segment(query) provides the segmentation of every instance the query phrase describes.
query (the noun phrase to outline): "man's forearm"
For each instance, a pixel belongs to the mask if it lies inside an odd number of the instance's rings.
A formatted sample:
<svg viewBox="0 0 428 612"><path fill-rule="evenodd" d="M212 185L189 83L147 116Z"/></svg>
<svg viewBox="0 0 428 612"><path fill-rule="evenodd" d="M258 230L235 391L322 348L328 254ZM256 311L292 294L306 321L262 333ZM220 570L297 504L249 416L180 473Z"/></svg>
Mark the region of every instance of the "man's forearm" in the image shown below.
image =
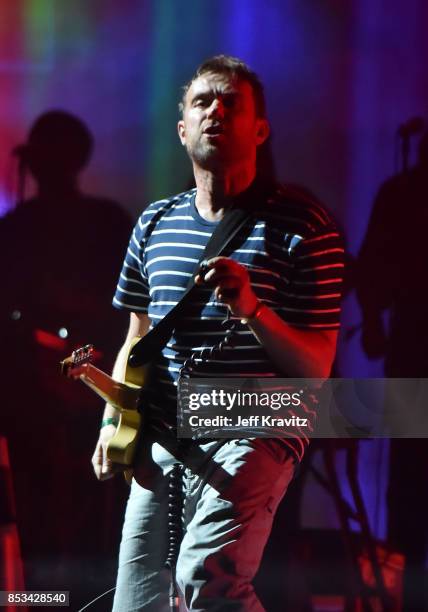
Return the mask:
<svg viewBox="0 0 428 612"><path fill-rule="evenodd" d="M329 376L334 358L337 332L308 331L295 328L286 323L271 309L263 304L258 310L257 316L246 320L249 326L277 368L289 377L304 378L325 378Z"/></svg>

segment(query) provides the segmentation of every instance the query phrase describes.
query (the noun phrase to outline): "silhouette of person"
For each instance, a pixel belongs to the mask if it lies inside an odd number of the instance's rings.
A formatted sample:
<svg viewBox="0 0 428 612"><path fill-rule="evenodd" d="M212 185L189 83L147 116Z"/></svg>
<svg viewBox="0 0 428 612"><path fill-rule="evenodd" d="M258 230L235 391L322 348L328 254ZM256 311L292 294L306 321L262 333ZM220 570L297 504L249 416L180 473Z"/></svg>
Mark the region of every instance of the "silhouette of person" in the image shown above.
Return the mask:
<svg viewBox="0 0 428 612"><path fill-rule="evenodd" d="M428 266L428 251L424 248L428 218L428 131L420 140L417 165L387 180L381 187L375 200L367 232L358 257L356 280L357 295L363 314L362 345L369 359L384 357L384 371L387 378L422 378L428 376L428 328L426 324L426 315L428 308L428 289L425 279ZM388 516L388 539L391 545L402 551L407 559L404 581L404 609L408 611L428 609L428 597L426 592L425 559L427 551L428 529L426 518L428 514L428 445L426 439L401 439L391 438L389 481L387 496ZM416 418L412 398L401 393L397 386L391 383L385 407L389 412L385 414L393 435L400 436L407 421ZM413 430L418 426L413 422Z"/></svg>
<svg viewBox="0 0 428 612"><path fill-rule="evenodd" d="M35 197L19 202L15 210L0 221L0 266L3 288L0 310L0 330L4 346L0 360L4 379L5 414L0 427L9 441L17 504L18 525L26 567L27 588L54 588L56 575L64 587L70 588L72 572L77 580L87 568L80 557L107 552L114 544L117 534L112 526L121 523L110 516L119 509L122 488L120 481L107 489L96 488L90 467L92 441L99 424L101 402L87 390L59 376L59 361L80 345L92 342L101 356L101 367L111 369L114 348L120 341L124 323L123 318L111 306L111 296L132 225L129 217L118 204L110 200L86 195L79 189L79 175L89 161L93 147L93 137L81 120L65 111L53 110L40 116L30 130L27 142L16 149L22 173L33 176L37 188Z"/></svg>
<svg viewBox="0 0 428 612"><path fill-rule="evenodd" d="M428 339L428 331L425 324L428 289L421 281L427 269L428 253L421 248L425 240L425 229L428 218L428 133L422 137L419 147L419 160L415 167L388 180L381 187L375 201L367 233L359 255L358 296L363 313L363 347L370 358L385 356L385 373L389 376L425 376L428 370L428 356L423 340ZM388 330L383 323L383 312L386 308L390 310Z"/></svg>

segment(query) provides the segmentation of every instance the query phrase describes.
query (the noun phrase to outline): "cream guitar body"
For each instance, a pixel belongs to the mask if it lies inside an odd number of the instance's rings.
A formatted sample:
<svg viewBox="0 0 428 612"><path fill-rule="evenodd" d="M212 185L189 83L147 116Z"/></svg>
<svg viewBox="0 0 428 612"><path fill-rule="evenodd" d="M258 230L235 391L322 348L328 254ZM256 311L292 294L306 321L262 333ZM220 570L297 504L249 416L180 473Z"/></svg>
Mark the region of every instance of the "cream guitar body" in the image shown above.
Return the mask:
<svg viewBox="0 0 428 612"><path fill-rule="evenodd" d="M107 457L113 462L124 466L124 475L129 484L132 477L132 467L142 426L142 416L139 410L139 406L142 389L146 381L147 366L136 368L126 367L125 379L123 383L115 381L112 377L97 368L91 363L93 356L94 349L92 345L87 345L74 351L71 356L61 362L61 371L65 376L82 381L119 412L119 421L116 432L108 444L107 451ZM140 338L136 337L130 346L129 353Z"/></svg>

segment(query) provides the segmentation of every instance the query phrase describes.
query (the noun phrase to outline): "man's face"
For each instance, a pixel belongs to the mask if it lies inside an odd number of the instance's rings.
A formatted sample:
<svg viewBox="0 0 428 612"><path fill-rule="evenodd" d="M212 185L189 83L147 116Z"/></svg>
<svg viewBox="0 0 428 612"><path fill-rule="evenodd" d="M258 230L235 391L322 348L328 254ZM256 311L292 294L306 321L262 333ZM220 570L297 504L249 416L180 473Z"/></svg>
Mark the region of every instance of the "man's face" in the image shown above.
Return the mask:
<svg viewBox="0 0 428 612"><path fill-rule="evenodd" d="M256 116L252 86L246 81L219 74L207 73L195 79L187 92L184 103L183 119L178 122L178 131L181 142L185 147L191 159L202 168L214 170L248 162L255 163L256 149L268 136L269 130L267 121Z"/></svg>

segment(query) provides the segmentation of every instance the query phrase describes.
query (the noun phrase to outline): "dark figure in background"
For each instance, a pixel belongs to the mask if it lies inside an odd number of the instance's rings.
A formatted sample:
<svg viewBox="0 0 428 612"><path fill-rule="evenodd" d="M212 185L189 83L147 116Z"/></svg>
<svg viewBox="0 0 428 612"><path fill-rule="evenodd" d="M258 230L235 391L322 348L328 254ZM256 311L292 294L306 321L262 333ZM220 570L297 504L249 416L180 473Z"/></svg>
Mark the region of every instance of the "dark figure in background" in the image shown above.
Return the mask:
<svg viewBox="0 0 428 612"><path fill-rule="evenodd" d="M426 281L428 266L428 252L425 246L428 221L428 132L420 141L418 162L416 166L388 180L382 185L375 201L367 233L358 258L356 281L357 294L363 315L362 344L369 358L385 357L385 377L396 378L428 377L428 329L426 320L428 309L428 287ZM388 512L388 541L406 555L404 588L405 611L428 609L425 565L428 535L428 442L424 439L402 439L398 437L391 440L389 485L387 498ZM405 410L407 418L412 419L412 405L408 398L403 398L397 422L391 421L391 426L396 428L394 435L401 435L396 423L401 421ZM389 311L387 325L384 319L384 311Z"/></svg>
<svg viewBox="0 0 428 612"><path fill-rule="evenodd" d="M31 174L37 186L36 197L18 203L17 208L0 221L0 260L2 284L2 297L0 307L0 330L2 338L3 410L1 429L8 439L17 501L17 517L25 564L27 588L71 588L73 578L84 585L91 580L85 559L110 552L118 535L111 526L118 523L110 516L120 505L121 485L119 481L107 489L96 487L88 466L93 437L100 419L100 403L88 390L61 377L59 373L59 361L81 344L92 342L101 354L101 367L111 367L113 349L120 340L124 322L121 314L111 311L110 298L130 232L131 220L118 204L112 201L85 195L79 190L78 175L88 162L93 148L92 136L85 125L76 117L63 111L51 111L40 116L31 128L27 143L16 148L22 174Z"/></svg>

